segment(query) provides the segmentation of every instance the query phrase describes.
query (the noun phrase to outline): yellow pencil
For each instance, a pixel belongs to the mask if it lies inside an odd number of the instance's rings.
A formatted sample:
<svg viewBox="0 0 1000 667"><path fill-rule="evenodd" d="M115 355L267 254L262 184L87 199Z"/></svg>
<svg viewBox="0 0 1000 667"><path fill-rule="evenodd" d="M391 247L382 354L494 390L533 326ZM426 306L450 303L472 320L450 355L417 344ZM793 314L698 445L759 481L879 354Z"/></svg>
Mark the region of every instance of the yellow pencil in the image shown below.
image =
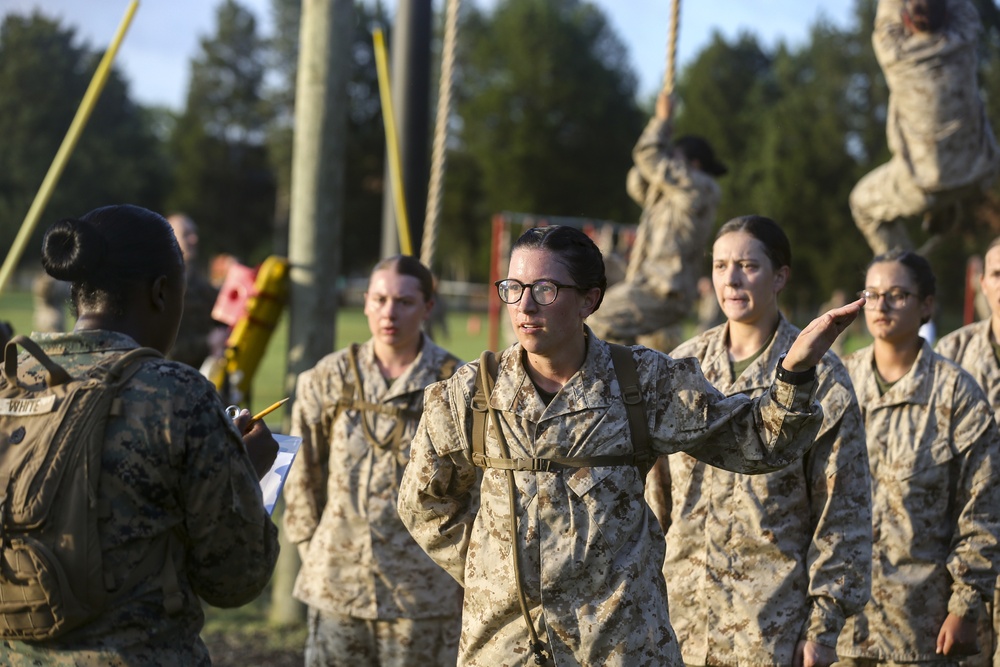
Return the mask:
<svg viewBox="0 0 1000 667"><path fill-rule="evenodd" d="M290 397L287 397L276 402L258 413L251 418L251 423L258 421L275 410L290 399Z"/></svg>

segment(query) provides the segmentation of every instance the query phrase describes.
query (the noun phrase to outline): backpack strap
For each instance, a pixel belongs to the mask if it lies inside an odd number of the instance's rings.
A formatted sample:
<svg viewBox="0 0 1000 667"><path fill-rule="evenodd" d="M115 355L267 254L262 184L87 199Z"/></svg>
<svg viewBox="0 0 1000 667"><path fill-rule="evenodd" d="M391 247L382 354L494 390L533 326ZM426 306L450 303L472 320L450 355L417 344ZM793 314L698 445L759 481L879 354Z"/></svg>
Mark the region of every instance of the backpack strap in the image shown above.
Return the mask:
<svg viewBox="0 0 1000 667"><path fill-rule="evenodd" d="M626 407L635 463L644 479L656 460L652 447L640 384L633 354L630 347L609 343L614 368L619 383L623 401Z"/></svg>
<svg viewBox="0 0 1000 667"><path fill-rule="evenodd" d="M25 335L18 335L11 339L4 348L4 374L9 383L15 386L18 384L17 377L17 346L19 345L42 364L48 372L47 377L47 386L52 387L69 382L72 378L67 371L52 360L41 348L38 344Z"/></svg>
<svg viewBox="0 0 1000 667"><path fill-rule="evenodd" d="M485 453L485 444L488 427L488 401L493 389L498 371L498 362L493 352L489 350L484 350L481 355L476 380L476 389L472 399L473 420L472 441L472 461L476 466L484 468L489 467Z"/></svg>
<svg viewBox="0 0 1000 667"><path fill-rule="evenodd" d="M484 351L481 356L475 391L472 400L473 421L472 436L472 461L477 467L519 471L552 472L563 469L610 466L637 466L643 481L655 460L651 445L641 389L631 348L609 343L613 363L628 416L629 427L633 442L633 454L535 458L511 458L506 454L502 457L487 457L485 451L487 427L488 401L491 394L497 373L497 360L491 351Z"/></svg>
<svg viewBox="0 0 1000 667"><path fill-rule="evenodd" d="M417 420L421 417L421 412L404 408L397 406L374 403L364 400L363 386L358 359L358 346L355 342L348 349L348 356L351 370L354 376L353 392L350 398L345 397L338 400L335 415L335 419L343 410L350 409L359 410L362 429L365 437L372 446L381 449L390 449L398 455L406 422ZM388 438L383 441L378 440L375 435L374 425L368 421L370 413L379 413L395 419L395 425Z"/></svg>

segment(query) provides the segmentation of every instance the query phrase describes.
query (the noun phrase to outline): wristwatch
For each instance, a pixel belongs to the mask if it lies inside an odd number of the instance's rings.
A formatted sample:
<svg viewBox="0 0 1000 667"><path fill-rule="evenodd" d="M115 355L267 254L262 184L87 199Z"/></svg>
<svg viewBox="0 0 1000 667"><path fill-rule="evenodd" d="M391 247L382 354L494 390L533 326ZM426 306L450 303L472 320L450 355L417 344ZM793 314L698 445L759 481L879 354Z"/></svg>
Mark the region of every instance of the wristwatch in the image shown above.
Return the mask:
<svg viewBox="0 0 1000 667"><path fill-rule="evenodd" d="M816 367L814 366L804 371L798 372L789 371L783 367L783 362L787 354L786 352L780 355L776 369L776 378L784 382L794 385L798 385L806 383L815 379L816 375Z"/></svg>

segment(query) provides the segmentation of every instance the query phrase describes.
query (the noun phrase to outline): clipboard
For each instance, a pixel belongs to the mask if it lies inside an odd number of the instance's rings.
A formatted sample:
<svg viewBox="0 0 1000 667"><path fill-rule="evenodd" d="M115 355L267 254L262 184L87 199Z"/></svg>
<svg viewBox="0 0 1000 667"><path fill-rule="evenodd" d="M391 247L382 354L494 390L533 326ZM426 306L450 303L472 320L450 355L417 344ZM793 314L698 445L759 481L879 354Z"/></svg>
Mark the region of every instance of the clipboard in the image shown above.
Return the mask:
<svg viewBox="0 0 1000 667"><path fill-rule="evenodd" d="M271 515L282 490L294 460L302 441L302 437L271 433L279 446L279 451L270 469L260 481L260 486L266 511Z"/></svg>

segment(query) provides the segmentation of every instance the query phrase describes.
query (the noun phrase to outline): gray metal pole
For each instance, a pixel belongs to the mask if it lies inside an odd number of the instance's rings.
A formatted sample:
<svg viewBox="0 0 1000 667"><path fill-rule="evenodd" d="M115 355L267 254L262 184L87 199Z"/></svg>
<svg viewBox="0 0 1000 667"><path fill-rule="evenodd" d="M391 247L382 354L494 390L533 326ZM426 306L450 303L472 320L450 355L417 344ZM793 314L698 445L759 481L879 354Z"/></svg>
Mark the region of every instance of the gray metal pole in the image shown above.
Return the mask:
<svg viewBox="0 0 1000 667"><path fill-rule="evenodd" d="M399 0L394 24L391 33L391 79L394 111L398 133L406 204L414 255L419 257L429 176L428 157L430 124L430 50L432 15L432 0ZM381 256L386 257L399 252L399 240L390 188L390 174L386 166L383 208Z"/></svg>
<svg viewBox="0 0 1000 667"><path fill-rule="evenodd" d="M291 285L286 386L287 395L293 396L297 376L334 348L337 307L337 279L340 274L348 110L346 103L355 15L353 0L302 0L300 27L300 49L296 84L295 127L292 170L289 251ZM291 595L293 581L298 569L298 556L294 546L283 542L279 563L275 573L270 618L275 623L294 623L302 614L301 606Z"/></svg>

